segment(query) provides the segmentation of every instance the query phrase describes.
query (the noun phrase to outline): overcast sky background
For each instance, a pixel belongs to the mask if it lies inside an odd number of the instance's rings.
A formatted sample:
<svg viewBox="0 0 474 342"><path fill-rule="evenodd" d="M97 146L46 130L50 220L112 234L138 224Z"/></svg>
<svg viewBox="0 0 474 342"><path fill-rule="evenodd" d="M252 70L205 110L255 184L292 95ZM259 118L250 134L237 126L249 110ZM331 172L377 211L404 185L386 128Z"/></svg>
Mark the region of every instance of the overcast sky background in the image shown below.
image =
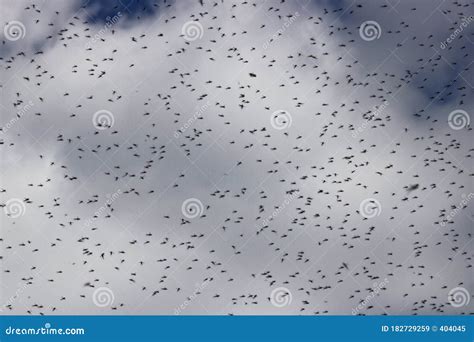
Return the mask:
<svg viewBox="0 0 474 342"><path fill-rule="evenodd" d="M444 49L440 46L473 11L473 3L423 0L413 2L335 1L253 2L189 1L169 2L139 1L1 1L1 24L18 21L24 25L24 38L10 41L3 31L1 54L1 203L18 198L25 204L19 217L1 216L2 251L1 298L4 314L173 314L181 307L180 314L349 314L386 278L384 289L359 312L365 314L472 314L472 303L457 308L449 304L448 292L458 286L473 294L472 259L472 203L460 204L472 191L472 129L468 126L458 130L449 126L448 115L462 109L472 118L474 20ZM365 20L379 23L380 38L369 41L362 39L358 29ZM367 219L359 213L360 203L371 197L380 202L380 215ZM189 198L198 199L204 207L201 216L187 220L181 206ZM273 289L284 286L291 294L291 302L279 308L269 300ZM94 112L108 110L114 119L112 128L98 130L93 123ZM202 38L190 41L181 33L185 24L196 19L202 26ZM272 113L284 110L291 116L291 126L279 131L271 126ZM95 305L94 291L105 287L114 297L109 306ZM457 206L465 207L447 222L445 217ZM420 184L418 189L407 193L407 185Z"/></svg>

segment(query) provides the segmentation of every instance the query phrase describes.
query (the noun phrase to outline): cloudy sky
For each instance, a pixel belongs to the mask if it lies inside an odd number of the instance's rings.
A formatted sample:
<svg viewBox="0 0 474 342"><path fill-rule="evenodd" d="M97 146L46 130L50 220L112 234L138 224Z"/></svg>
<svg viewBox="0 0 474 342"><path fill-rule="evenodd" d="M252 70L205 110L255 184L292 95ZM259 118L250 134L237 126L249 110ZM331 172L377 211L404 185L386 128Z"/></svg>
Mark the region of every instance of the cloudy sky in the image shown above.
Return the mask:
<svg viewBox="0 0 474 342"><path fill-rule="evenodd" d="M415 1L201 1L33 1L1 0L1 151L1 314L466 314L473 313L472 241L473 215L473 137L470 122L473 112L474 4L470 1L419 0Z"/></svg>

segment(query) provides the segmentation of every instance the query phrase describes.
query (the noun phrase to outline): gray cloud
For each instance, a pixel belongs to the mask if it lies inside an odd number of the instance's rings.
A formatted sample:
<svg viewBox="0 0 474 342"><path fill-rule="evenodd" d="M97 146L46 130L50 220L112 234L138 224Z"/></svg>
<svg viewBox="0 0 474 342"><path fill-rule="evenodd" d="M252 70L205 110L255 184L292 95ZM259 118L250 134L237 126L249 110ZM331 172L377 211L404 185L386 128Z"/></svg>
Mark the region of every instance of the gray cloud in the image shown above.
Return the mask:
<svg viewBox="0 0 474 342"><path fill-rule="evenodd" d="M469 314L470 307L455 308L448 303L448 290L461 285L473 293L469 270L472 264L472 203L442 227L443 218L472 190L470 127L454 131L446 121L452 110L473 108L471 97L472 27L443 51L439 46L469 9L441 3L437 12L429 0L387 7L364 1L359 6L343 1L248 5L176 3L135 21L137 12L124 13L125 19L104 30L103 11L95 2L87 8L59 3L36 5L40 13L29 15L24 2L10 6L4 21L19 20L27 27L25 39L7 43L2 59L2 204L14 197L25 201L25 214L17 218L2 216L3 300L7 314L171 314L184 305L183 314L350 314L371 292L374 284L388 279L385 288L359 312L365 314ZM379 22L381 29L380 39L365 41L359 35L360 24L368 19ZM269 301L273 289L282 285L292 293L291 304L277 308ZM380 202L381 212L368 220L358 213L361 202L370 197ZM189 219L181 211L183 201L196 197L204 206L201 216ZM188 42L182 34L183 24L196 20L203 26L202 38ZM113 115L113 126L102 131L93 125L94 112L107 110ZM272 127L272 113L285 110L291 116L291 126L281 130ZM113 302L103 307L94 304L94 291L103 286L113 292ZM30 101L31 109L16 115ZM417 190L407 191L412 184L420 184ZM284 202L296 190L299 195Z"/></svg>

